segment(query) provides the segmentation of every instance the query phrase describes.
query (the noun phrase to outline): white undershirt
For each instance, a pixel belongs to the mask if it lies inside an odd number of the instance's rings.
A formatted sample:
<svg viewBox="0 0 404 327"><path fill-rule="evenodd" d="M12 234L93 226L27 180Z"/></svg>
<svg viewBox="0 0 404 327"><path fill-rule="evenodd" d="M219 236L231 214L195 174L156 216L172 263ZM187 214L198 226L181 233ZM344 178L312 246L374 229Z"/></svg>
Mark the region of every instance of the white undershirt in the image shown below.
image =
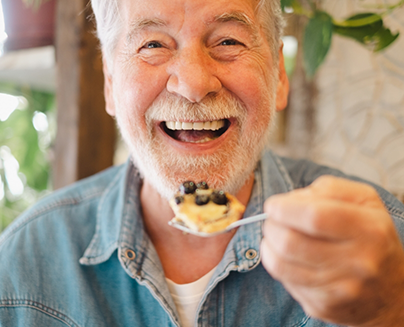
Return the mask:
<svg viewBox="0 0 404 327"><path fill-rule="evenodd" d="M177 309L180 319L182 327L190 327L194 326L194 322L196 317L196 311L200 301L212 276L216 268L216 267L198 280L194 282L186 284L177 284L170 280L166 278L169 290L171 294Z"/></svg>

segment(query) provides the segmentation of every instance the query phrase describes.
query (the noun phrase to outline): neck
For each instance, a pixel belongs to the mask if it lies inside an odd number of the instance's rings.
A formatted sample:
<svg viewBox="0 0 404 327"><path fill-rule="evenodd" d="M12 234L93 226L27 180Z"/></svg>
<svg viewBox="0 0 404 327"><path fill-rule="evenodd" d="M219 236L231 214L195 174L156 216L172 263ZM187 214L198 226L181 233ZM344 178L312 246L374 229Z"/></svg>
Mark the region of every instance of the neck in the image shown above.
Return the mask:
<svg viewBox="0 0 404 327"><path fill-rule="evenodd" d="M166 277L179 284L192 282L200 278L216 266L222 258L227 246L236 231L209 238L203 238L184 233L168 225L168 221L175 216L167 200L161 197L159 193L145 179L141 189L141 194L140 198L141 202L145 227L148 234L161 260ZM236 195L239 201L246 206L249 200L251 194L254 181L253 173L251 176Z"/></svg>

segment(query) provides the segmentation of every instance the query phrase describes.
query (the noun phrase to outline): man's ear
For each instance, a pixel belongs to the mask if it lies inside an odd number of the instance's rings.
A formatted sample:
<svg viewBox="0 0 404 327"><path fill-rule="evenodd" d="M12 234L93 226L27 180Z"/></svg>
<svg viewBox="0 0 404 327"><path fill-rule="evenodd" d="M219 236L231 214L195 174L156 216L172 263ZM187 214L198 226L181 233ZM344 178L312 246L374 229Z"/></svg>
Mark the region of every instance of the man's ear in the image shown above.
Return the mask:
<svg viewBox="0 0 404 327"><path fill-rule="evenodd" d="M278 66L279 70L279 78L277 87L276 102L276 111L280 111L286 108L288 101L289 87L289 83L286 71L285 69L283 53L283 42L279 50L279 62Z"/></svg>
<svg viewBox="0 0 404 327"><path fill-rule="evenodd" d="M109 69L107 62L105 58L103 58L103 63L104 83L104 94L106 105L106 109L107 113L111 116L115 116L115 105L113 93L113 83L112 76Z"/></svg>

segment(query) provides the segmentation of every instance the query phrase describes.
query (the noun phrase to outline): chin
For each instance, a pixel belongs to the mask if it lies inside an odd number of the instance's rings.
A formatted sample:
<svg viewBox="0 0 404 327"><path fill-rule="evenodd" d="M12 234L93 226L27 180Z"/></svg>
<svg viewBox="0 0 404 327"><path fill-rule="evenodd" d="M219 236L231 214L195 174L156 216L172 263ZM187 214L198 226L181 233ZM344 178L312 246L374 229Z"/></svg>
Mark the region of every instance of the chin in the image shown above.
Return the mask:
<svg viewBox="0 0 404 327"><path fill-rule="evenodd" d="M154 144L154 146L137 148L131 147L132 158L142 177L164 198L168 200L174 196L178 189L179 185L185 181L193 181L197 183L201 181L206 181L211 188L220 189L235 195L243 186L251 175L256 166L262 151L265 146L265 137L261 137L261 141L257 141L253 147L249 144L235 142L228 144L220 151L207 155L180 154L170 150L163 144L159 142L150 142L149 145Z"/></svg>

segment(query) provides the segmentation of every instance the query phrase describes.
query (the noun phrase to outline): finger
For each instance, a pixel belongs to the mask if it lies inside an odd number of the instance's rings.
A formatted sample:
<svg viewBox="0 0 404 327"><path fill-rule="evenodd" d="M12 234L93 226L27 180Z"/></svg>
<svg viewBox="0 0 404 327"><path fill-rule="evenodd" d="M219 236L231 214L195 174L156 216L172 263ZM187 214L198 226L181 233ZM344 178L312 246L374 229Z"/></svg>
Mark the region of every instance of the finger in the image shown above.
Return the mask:
<svg viewBox="0 0 404 327"><path fill-rule="evenodd" d="M319 271L324 271L329 270L342 276L354 276L359 280L371 280L378 276L385 276L384 271L389 269L388 266L391 257L403 259L403 252L400 241L395 232L394 227L380 231L376 229L366 237L362 237L358 239L339 241L330 241L311 237L294 230L278 224L270 219L267 219L263 228L264 240L266 244L280 259L293 265L300 266ZM396 263L398 259L394 259L392 266Z"/></svg>
<svg viewBox="0 0 404 327"><path fill-rule="evenodd" d="M300 190L310 192L313 196L338 200L350 202L358 204L366 204L367 206L378 207L384 207L384 206L376 190L371 186L367 184L338 177L327 175L325 175L318 178L310 185L308 187Z"/></svg>
<svg viewBox="0 0 404 327"><path fill-rule="evenodd" d="M386 223L385 219L390 219L384 208L380 209L368 208L357 204L347 203L332 199L320 199L310 196L299 194L282 194L268 199L265 203L264 210L270 218L281 224L311 236L319 238L324 238L332 240L340 240L353 238L357 236L373 224Z"/></svg>
<svg viewBox="0 0 404 327"><path fill-rule="evenodd" d="M327 283L329 283L335 280L339 274L336 269L318 269L286 260L276 253L269 242L264 237L261 245L262 263L264 267L273 278L283 283L288 283L296 285L303 285L306 287L319 287Z"/></svg>
<svg viewBox="0 0 404 327"><path fill-rule="evenodd" d="M329 308L341 302L349 302L361 297L361 294L366 290L365 285L366 281L359 278L354 274L351 274L348 266L343 267L336 264L334 269L318 269L289 262L278 255L268 244L264 238L261 244L262 262L263 266L272 277L282 283L289 292L296 298L308 300L310 297L318 301L327 301Z"/></svg>
<svg viewBox="0 0 404 327"><path fill-rule="evenodd" d="M312 237L280 224L279 224L268 217L263 227L263 234L267 243L281 257L288 261L316 268L335 267L336 262L340 260L346 260L345 254L349 252L353 242L342 241L342 242L331 241L319 238Z"/></svg>

